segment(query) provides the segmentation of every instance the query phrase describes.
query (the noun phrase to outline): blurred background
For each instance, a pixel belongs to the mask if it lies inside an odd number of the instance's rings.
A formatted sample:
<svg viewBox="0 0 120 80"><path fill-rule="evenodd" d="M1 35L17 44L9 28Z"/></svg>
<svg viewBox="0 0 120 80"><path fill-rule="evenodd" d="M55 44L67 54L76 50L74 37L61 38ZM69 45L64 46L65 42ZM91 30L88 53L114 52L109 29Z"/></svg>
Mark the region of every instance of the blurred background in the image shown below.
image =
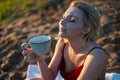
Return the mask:
<svg viewBox="0 0 120 80"><path fill-rule="evenodd" d="M44 34L50 35L53 39L50 53L46 55L46 60L48 64L54 52L54 47L56 42L55 38L56 38L58 31L58 23L62 16L62 15L68 7L69 5L73 0L0 0L0 80L24 80L26 76L26 73L28 65L24 60L22 54L21 55L22 49L21 51L20 44L23 42L27 42L29 38L35 35ZM101 14L101 23L100 30L101 34L97 41L106 51L108 56L109 56L107 68L107 72L113 72L120 73L120 0L80 0L83 1L87 1L93 5L97 7Z"/></svg>

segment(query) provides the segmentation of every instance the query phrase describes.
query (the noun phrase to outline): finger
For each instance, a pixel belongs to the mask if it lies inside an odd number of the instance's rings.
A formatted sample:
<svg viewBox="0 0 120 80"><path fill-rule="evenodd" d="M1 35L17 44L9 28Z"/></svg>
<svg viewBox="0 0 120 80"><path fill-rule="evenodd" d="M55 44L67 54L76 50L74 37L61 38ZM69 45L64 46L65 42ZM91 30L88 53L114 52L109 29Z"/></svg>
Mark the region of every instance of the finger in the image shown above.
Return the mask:
<svg viewBox="0 0 120 80"><path fill-rule="evenodd" d="M32 48L29 48L25 46L22 48L25 50L32 51Z"/></svg>
<svg viewBox="0 0 120 80"><path fill-rule="evenodd" d="M32 58L36 58L38 56L33 52L31 51L28 55L32 57Z"/></svg>
<svg viewBox="0 0 120 80"><path fill-rule="evenodd" d="M38 56L39 55L33 54L32 57L36 59Z"/></svg>
<svg viewBox="0 0 120 80"><path fill-rule="evenodd" d="M27 50L23 50L25 51L22 51L22 55L25 56L27 56L30 52L27 51Z"/></svg>
<svg viewBox="0 0 120 80"><path fill-rule="evenodd" d="M25 56L24 55L24 60L27 61L27 57Z"/></svg>
<svg viewBox="0 0 120 80"><path fill-rule="evenodd" d="M31 62L29 61L33 60L35 59L31 56L27 56L27 62Z"/></svg>
<svg viewBox="0 0 120 80"><path fill-rule="evenodd" d="M27 56L27 55L31 56L35 53L31 52L33 51L23 50L22 54L23 56Z"/></svg>
<svg viewBox="0 0 120 80"><path fill-rule="evenodd" d="M22 55L25 56L27 55L24 50L23 52L22 50Z"/></svg>
<svg viewBox="0 0 120 80"><path fill-rule="evenodd" d="M36 60L33 60L29 61L29 64L36 64L38 62Z"/></svg>
<svg viewBox="0 0 120 80"><path fill-rule="evenodd" d="M27 59L27 62L30 64L36 64L38 62L34 59L32 58L28 58L30 59Z"/></svg>

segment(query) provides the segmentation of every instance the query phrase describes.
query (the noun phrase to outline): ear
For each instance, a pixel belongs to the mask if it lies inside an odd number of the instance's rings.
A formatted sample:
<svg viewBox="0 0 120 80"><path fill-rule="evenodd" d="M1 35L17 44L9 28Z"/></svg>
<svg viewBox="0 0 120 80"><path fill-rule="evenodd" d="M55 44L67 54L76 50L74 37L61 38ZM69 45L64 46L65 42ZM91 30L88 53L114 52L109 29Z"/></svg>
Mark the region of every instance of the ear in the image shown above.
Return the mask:
<svg viewBox="0 0 120 80"><path fill-rule="evenodd" d="M84 27L83 32L85 34L87 34L92 30L88 27Z"/></svg>

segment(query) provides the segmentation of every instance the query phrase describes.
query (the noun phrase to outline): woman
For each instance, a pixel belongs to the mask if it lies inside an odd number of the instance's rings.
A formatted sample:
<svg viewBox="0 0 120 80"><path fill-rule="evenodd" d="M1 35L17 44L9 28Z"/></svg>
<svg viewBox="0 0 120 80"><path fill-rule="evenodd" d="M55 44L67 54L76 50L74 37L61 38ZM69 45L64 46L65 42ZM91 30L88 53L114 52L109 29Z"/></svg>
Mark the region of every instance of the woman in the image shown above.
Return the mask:
<svg viewBox="0 0 120 80"><path fill-rule="evenodd" d="M107 62L107 57L105 52L101 47L101 46L96 43L95 44L95 39L96 39L100 23L100 17L99 13L96 8L85 2L83 2L73 1L70 5L66 12L64 14L62 19L60 20L59 25L59 32L58 34L60 38L59 38L57 43L56 46L54 55L49 65L47 65L42 56L38 56L37 54L36 58L32 57L33 55L31 51L25 50L23 52L24 57L25 57L30 64L37 62L43 78L43 80L54 80L59 70L62 76L65 80L104 80L105 78L105 74Z"/></svg>

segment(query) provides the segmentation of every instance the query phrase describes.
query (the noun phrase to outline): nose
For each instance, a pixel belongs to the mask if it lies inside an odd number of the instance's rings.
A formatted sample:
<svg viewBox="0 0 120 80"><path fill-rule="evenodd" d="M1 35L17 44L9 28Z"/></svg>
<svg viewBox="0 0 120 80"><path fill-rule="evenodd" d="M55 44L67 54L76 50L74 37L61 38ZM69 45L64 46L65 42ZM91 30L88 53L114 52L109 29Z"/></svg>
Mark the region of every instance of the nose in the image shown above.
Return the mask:
<svg viewBox="0 0 120 80"><path fill-rule="evenodd" d="M61 19L60 24L64 26L66 25L66 19Z"/></svg>

